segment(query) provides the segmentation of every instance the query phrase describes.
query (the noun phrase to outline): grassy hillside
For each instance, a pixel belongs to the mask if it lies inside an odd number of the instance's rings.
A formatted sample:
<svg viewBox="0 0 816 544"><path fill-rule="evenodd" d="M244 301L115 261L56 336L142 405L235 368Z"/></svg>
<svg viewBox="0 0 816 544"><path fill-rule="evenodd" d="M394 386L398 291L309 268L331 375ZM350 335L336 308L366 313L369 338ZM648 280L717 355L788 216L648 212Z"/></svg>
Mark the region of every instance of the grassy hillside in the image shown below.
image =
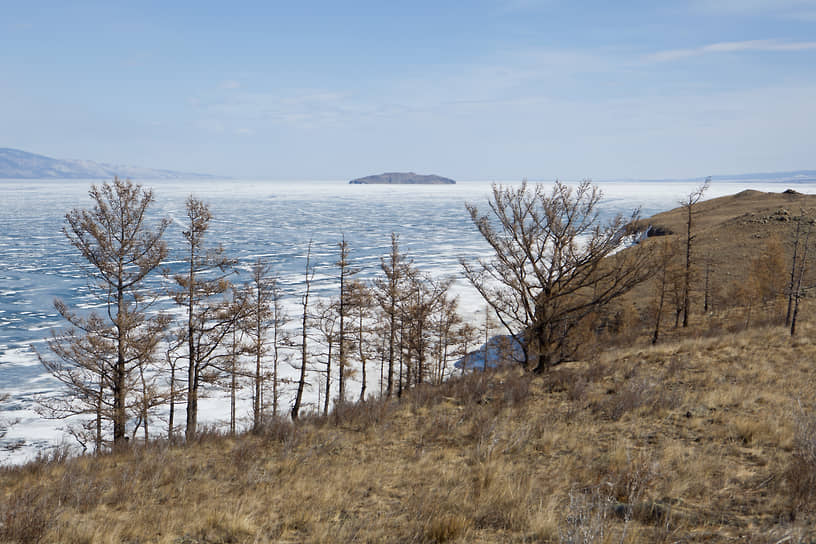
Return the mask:
<svg viewBox="0 0 816 544"><path fill-rule="evenodd" d="M697 287L694 294L699 299L702 293L701 284L705 264L709 265L715 302L721 308L727 305L730 291L748 276L751 260L765 251L770 240L778 241L788 253L792 253L792 245L798 217L816 218L816 195L807 195L794 192L766 193L747 189L734 195L703 201L693 207L694 260L697 264ZM685 243L687 214L685 209L679 208L650 217L641 222L645 225L651 225L654 231L665 235L681 244ZM662 241L663 236L653 237L652 242Z"/></svg>
<svg viewBox="0 0 816 544"><path fill-rule="evenodd" d="M417 389L400 403L374 403L350 409L344 418L273 425L261 434L233 438L207 435L187 447L162 444L104 456L40 463L2 473L1 541L13 542L620 542L736 541L797 542L812 530L816 505L816 382L813 370L816 346L807 333L792 341L783 329L766 328L726 337L612 351L595 360L567 364L536 380L514 371L473 375L441 386Z"/></svg>
<svg viewBox="0 0 816 544"><path fill-rule="evenodd" d="M762 241L776 235L788 250L793 221L779 218L816 203L813 197L746 193L702 203L697 217L699 247L719 263L718 304L704 317L696 307L689 330L670 328L655 347L648 343L649 322L636 323L626 337L613 337L579 360L563 364L542 376L531 376L516 368L455 378L440 386L415 388L398 401L351 406L327 419L306 418L297 425L282 421L270 424L259 434L230 437L207 432L191 444L154 443L100 456L45 460L0 472L0 542L110 543L345 542L744 542L777 543L812 542L816 535L816 332L805 306L805 321L795 338L779 325L754 326L726 294L746 276L746 262L763 251ZM683 218L675 211L649 219L665 233L683 231ZM651 286L645 285L627 303L640 303L646 316ZM782 316L776 303L762 308L771 324Z"/></svg>
<svg viewBox="0 0 816 544"><path fill-rule="evenodd" d="M816 224L816 196L793 192L770 193L748 190L733 195L700 202L694 206L693 229L691 312L694 316L690 330L674 330L674 312L673 291L680 288L684 268L687 212L682 207L641 220L640 227L651 234L643 243L652 246L656 254L667 250L672 255L669 276L674 275L675 285L670 277L666 286L665 303L661 320L661 339L674 339L697 335L707 336L743 330L752 326L784 323L787 304L787 291L797 225L801 225L799 256L801 257L808 226ZM611 310L626 314L627 327L616 329L617 337L606 339L614 343L645 341L654 327L661 270L655 270L652 278L632 291L615 304ZM816 267L812 262L815 255L811 247L802 285L808 287L816 284ZM811 305L807 296L802 303L802 315L806 318ZM815 229L810 238L811 244L816 236ZM703 311L707 297L708 311Z"/></svg>

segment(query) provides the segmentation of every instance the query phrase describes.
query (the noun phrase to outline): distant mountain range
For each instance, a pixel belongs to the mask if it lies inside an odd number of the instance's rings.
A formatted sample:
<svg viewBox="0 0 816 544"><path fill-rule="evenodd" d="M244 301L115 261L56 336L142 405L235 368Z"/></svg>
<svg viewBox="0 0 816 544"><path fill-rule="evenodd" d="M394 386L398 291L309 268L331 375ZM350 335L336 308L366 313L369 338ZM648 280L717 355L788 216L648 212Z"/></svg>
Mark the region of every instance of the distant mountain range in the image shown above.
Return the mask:
<svg viewBox="0 0 816 544"><path fill-rule="evenodd" d="M0 148L0 179L111 179L115 176L136 180L153 179L217 179L218 176L204 174L119 165L100 163L88 160L71 160L57 159L10 148Z"/></svg>
<svg viewBox="0 0 816 544"><path fill-rule="evenodd" d="M795 171L774 172L756 173L732 174L712 175L711 177L712 181L735 182L763 182L812 183L816 182L816 170L799 170ZM634 178L599 180L600 181L632 181L655 182L673 182L704 181L706 177L695 177L693 178L674 178L642 179Z"/></svg>
<svg viewBox="0 0 816 544"><path fill-rule="evenodd" d="M816 182L816 170L800 170L798 171L759 173L755 173L731 175L716 175L712 176L712 181L761 181L784 182Z"/></svg>

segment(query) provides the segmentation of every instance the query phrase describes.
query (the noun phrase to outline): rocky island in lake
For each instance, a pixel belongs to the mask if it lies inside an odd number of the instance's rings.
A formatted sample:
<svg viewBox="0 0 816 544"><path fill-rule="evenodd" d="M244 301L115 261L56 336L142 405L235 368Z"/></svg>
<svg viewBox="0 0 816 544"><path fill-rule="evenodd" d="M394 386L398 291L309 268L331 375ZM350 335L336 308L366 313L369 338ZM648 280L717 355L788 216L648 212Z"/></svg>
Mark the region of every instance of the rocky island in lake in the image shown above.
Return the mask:
<svg viewBox="0 0 816 544"><path fill-rule="evenodd" d="M403 173L392 172L394 173L386 173L368 176L351 180L349 184L456 184L454 180L436 175L421 175L413 172Z"/></svg>

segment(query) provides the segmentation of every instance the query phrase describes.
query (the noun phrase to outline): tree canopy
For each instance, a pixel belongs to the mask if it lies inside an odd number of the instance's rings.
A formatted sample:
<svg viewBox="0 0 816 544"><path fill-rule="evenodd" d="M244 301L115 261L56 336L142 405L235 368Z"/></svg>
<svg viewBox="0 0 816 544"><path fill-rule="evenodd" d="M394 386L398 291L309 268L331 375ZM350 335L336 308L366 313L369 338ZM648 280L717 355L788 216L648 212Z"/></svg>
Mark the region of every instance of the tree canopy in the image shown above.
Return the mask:
<svg viewBox="0 0 816 544"><path fill-rule="evenodd" d="M472 221L494 252L491 257L474 261L461 260L465 275L496 313L503 326L518 340L523 352L525 366L540 373L569 356L572 333L583 320L645 279L651 270L648 252L643 246L617 253L625 244L633 231L630 227L639 214L635 210L630 217L618 215L603 223L598 215L602 194L598 187L586 180L573 187L557 181L549 191L544 185L524 183L517 188L494 185L486 214L470 203L466 205Z"/></svg>

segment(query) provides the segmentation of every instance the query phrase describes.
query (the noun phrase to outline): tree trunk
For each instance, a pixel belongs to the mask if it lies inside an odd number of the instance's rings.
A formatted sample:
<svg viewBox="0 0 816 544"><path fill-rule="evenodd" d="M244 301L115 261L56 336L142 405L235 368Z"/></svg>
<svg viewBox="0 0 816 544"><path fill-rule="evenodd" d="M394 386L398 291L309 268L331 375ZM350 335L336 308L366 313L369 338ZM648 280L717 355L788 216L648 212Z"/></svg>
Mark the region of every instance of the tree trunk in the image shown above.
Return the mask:
<svg viewBox="0 0 816 544"><path fill-rule="evenodd" d="M194 320L195 300L195 292L194 288L195 278L195 246L191 243L188 293L188 308L187 338L188 344L188 386L185 435L186 441L191 441L195 437L197 422L197 383L198 375Z"/></svg>
<svg viewBox="0 0 816 544"><path fill-rule="evenodd" d="M688 207L687 231L686 255L684 285L683 290L683 326L684 328L688 327L689 319L690 292L691 274L691 257L692 233L692 206L691 203Z"/></svg>
<svg viewBox="0 0 816 544"><path fill-rule="evenodd" d="M387 382L386 393L386 398L391 398L393 391L394 363L394 350L396 339L396 312L395 303L392 298L389 315L390 319L389 334L388 357Z"/></svg>
<svg viewBox="0 0 816 544"><path fill-rule="evenodd" d="M362 375L362 381L359 401L364 403L367 386L366 363L366 359L364 351L363 334L363 309L360 305L359 321L358 344Z"/></svg>
<svg viewBox="0 0 816 544"><path fill-rule="evenodd" d="M403 340L404 332L401 325L399 344L399 368L397 390L397 397L400 398L402 397L403 387L403 379L404 357L404 353Z"/></svg>
<svg viewBox="0 0 816 544"><path fill-rule="evenodd" d="M118 276L118 282L116 293L117 314L115 320L115 324L117 331L117 360L114 375L113 391L114 395L114 431L113 435L114 445L118 445L125 440L127 415L126 410L126 361L125 346L127 342L123 325L124 297L122 282L123 266L120 258Z"/></svg>
<svg viewBox="0 0 816 544"><path fill-rule="evenodd" d="M291 412L291 416L294 421L298 419L304 390L306 377L307 353L307 344L308 302L310 291L311 280L310 271L310 258L312 242L310 239L308 247L306 261L305 284L305 293L302 299L303 314L302 319L301 364L297 390L294 403Z"/></svg>
<svg viewBox="0 0 816 544"><path fill-rule="evenodd" d="M230 378L230 434L234 436L236 431L236 401L237 379L237 356L236 341L237 341L235 328L233 328L232 352L232 356Z"/></svg>
<svg viewBox="0 0 816 544"><path fill-rule="evenodd" d="M276 320L274 327L273 364L273 383L272 387L273 391L273 399L272 403L273 409L273 417L277 419L278 413L278 336L277 309L275 310Z"/></svg>
<svg viewBox="0 0 816 544"><path fill-rule="evenodd" d="M95 448L95 453L100 453L102 446L102 401L104 390L102 378L100 375L100 385L98 391L98 396L96 406L96 425Z"/></svg>
<svg viewBox="0 0 816 544"><path fill-rule="evenodd" d="M809 242L809 238L812 226L809 224L805 239L795 293L793 313L790 325L790 335L794 336L796 332L796 326L800 300L802 296L802 283L804 276L807 263L807 259Z"/></svg>
<svg viewBox="0 0 816 544"><path fill-rule="evenodd" d="M788 291L788 301L785 325L788 326L791 324L795 282L797 266L798 248L800 240L801 218L797 223L796 233L795 235L793 252L791 270Z"/></svg>
<svg viewBox="0 0 816 544"><path fill-rule="evenodd" d="M704 313L708 314L709 310L710 281L710 262L706 262L705 275L704 298Z"/></svg>
<svg viewBox="0 0 816 544"><path fill-rule="evenodd" d="M255 364L255 402L253 408L253 428L257 431L260 427L262 423L263 401L262 395L263 383L263 378L261 364L262 338L262 330L261 315L262 311L261 304L261 286L257 286L257 304L255 310L255 331L256 335L254 348L256 357Z"/></svg>
<svg viewBox="0 0 816 544"><path fill-rule="evenodd" d="M175 387L175 364L171 364L170 385L169 406L168 429L168 440L172 441L174 433L174 418L176 394Z"/></svg>
<svg viewBox="0 0 816 544"><path fill-rule="evenodd" d="M326 373L326 388L324 400L323 415L327 416L329 411L330 399L331 368L332 354L332 346L333 342L330 340L328 343L327 364Z"/></svg>
<svg viewBox="0 0 816 544"><path fill-rule="evenodd" d="M188 383L187 406L186 422L185 437L188 442L195 438L197 423L197 386L198 374L193 363L188 370Z"/></svg>

